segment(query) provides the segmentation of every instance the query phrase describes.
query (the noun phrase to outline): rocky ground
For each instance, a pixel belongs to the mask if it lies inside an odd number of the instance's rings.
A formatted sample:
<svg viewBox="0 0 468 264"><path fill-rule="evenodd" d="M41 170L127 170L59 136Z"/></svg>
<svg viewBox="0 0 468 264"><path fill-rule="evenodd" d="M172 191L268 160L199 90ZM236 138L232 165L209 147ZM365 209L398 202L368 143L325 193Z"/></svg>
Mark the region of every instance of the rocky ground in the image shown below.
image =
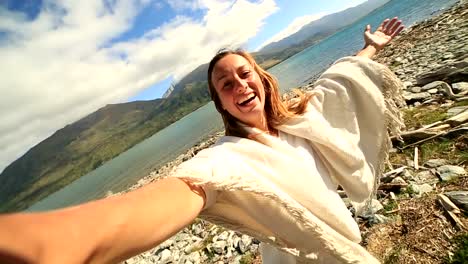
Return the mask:
<svg viewBox="0 0 468 264"><path fill-rule="evenodd" d="M404 143L395 139L386 172L383 176L376 199L372 203L372 214L357 217L363 236L362 245L384 263L468 263L468 176L466 170L468 163L468 39L468 12L467 3L461 3L438 16L407 29L387 48L377 56L376 60L389 66L405 83L403 94L408 106L402 110L407 128L403 135ZM258 253L258 241L247 236L227 230L197 219L193 224L154 249L126 261L125 263L261 263ZM166 177L173 167L194 156L198 151L212 144L223 134L219 133L201 142L179 157L140 181L131 190L160 178Z"/></svg>

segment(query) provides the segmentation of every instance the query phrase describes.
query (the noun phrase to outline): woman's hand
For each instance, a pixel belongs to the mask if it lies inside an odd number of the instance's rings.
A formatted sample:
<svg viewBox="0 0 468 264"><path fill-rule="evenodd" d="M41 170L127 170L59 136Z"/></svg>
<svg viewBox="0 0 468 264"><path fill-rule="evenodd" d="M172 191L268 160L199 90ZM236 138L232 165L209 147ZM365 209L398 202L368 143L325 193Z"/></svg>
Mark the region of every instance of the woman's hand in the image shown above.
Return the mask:
<svg viewBox="0 0 468 264"><path fill-rule="evenodd" d="M364 38L366 46L370 45L375 47L378 51L385 47L388 43L404 29L404 27L401 20L396 17L392 19L385 19L373 34L371 31L371 26L367 24L364 34Z"/></svg>
<svg viewBox="0 0 468 264"><path fill-rule="evenodd" d="M385 47L388 43L404 29L404 27L401 20L396 17L389 19L385 19L373 34L371 31L371 26L367 24L364 34L365 47L355 55L364 57L371 58L379 51Z"/></svg>

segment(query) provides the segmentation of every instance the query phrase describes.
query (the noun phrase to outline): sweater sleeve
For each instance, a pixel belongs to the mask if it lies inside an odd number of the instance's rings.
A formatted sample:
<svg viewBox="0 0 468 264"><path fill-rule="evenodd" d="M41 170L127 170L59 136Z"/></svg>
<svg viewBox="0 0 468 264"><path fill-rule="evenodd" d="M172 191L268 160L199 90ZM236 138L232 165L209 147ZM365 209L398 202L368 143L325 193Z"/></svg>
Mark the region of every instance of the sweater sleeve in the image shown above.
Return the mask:
<svg viewBox="0 0 468 264"><path fill-rule="evenodd" d="M210 157L211 150L209 148L199 152L199 153L192 158L184 162L177 167L171 172L169 177L174 177L182 179L196 185L200 186L203 190L205 194L205 202L204 206L202 210L207 209L215 203L217 198L218 192L210 183L209 185L209 180L212 176L213 173L212 160Z"/></svg>
<svg viewBox="0 0 468 264"><path fill-rule="evenodd" d="M337 153L344 153L343 160L355 161L356 167L362 167L358 163L362 161L366 170L371 172L350 173L349 166L332 165L332 177L341 185L351 198L355 197L357 201L362 201L362 197L369 197L376 187L383 168L391 142L387 131L399 136L399 132L403 125L398 106L405 104L400 94L402 87L401 81L385 66L369 59L358 57L345 57L336 62L315 82L313 91L315 95L310 102L315 111L320 113L333 130L351 147L343 146L343 151ZM346 149L350 150L346 154Z"/></svg>

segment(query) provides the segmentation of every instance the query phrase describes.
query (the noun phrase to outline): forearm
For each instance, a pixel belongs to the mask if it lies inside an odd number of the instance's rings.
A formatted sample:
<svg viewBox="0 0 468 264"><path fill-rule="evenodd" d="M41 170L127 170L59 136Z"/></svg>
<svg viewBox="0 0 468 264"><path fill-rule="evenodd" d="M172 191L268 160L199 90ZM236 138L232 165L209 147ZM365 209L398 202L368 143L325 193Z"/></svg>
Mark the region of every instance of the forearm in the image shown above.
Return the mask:
<svg viewBox="0 0 468 264"><path fill-rule="evenodd" d="M372 45L368 45L365 47L356 54L356 56L366 57L367 58L372 59L372 58L378 51L378 49Z"/></svg>
<svg viewBox="0 0 468 264"><path fill-rule="evenodd" d="M26 260L35 260L28 263L114 263L151 248L155 246L171 236L188 224L197 216L203 205L203 196L197 194L200 190L192 190L190 186L178 179L167 179L149 185L130 193L101 200L62 210L38 214L21 214L9 215L0 217L0 258L2 252Z"/></svg>

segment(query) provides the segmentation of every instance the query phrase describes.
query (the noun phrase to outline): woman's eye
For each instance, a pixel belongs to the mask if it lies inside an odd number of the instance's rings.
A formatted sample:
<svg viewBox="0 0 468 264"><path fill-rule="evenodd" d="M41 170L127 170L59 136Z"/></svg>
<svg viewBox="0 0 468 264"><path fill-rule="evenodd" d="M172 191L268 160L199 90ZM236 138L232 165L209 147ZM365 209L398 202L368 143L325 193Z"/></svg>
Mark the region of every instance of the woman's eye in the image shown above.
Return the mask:
<svg viewBox="0 0 468 264"><path fill-rule="evenodd" d="M252 71L246 71L241 74L245 77L246 77L250 76L251 72Z"/></svg>
<svg viewBox="0 0 468 264"><path fill-rule="evenodd" d="M230 82L226 82L223 86L224 91L225 90L230 89L231 85L231 83Z"/></svg>

